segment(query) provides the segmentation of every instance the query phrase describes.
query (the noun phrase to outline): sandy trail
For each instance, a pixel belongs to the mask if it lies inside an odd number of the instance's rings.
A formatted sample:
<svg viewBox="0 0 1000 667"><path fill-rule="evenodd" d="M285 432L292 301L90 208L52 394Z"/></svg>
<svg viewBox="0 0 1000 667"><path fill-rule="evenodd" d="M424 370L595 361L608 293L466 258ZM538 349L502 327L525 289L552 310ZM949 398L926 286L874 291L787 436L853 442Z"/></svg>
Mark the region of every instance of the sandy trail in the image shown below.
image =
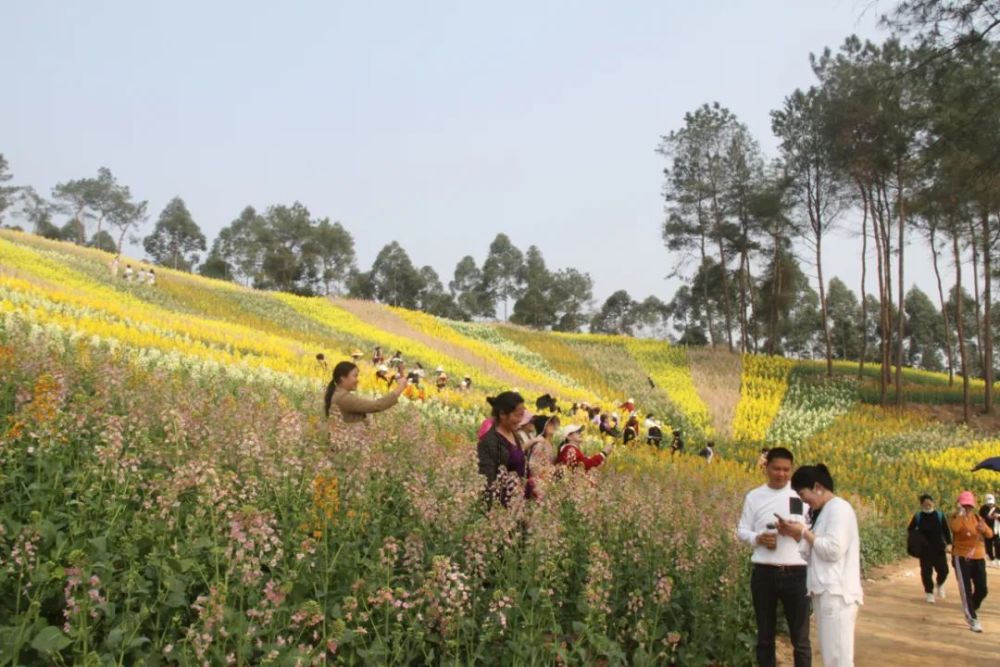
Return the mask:
<svg viewBox="0 0 1000 667"><path fill-rule="evenodd" d="M341 307L369 323L393 334L411 339L439 352L461 361L519 389L529 389L540 394L549 390L508 371L503 367L501 358L485 358L465 348L438 339L421 331L382 305L374 302L336 298L330 300L336 305ZM392 354L392 350L384 350L387 355Z"/></svg>
<svg viewBox="0 0 1000 667"><path fill-rule="evenodd" d="M1000 667L1000 569L987 567L990 591L978 614L985 631L981 634L971 632L965 622L959 603L959 593L953 571L945 584L946 598L931 605L925 601L919 575L919 565L914 558L879 570L864 582L865 603L860 612L856 633L856 667L933 667L951 665L966 667ZM792 666L790 646L784 645L780 649L779 664ZM814 624L812 635L814 650L814 666L822 666Z"/></svg>

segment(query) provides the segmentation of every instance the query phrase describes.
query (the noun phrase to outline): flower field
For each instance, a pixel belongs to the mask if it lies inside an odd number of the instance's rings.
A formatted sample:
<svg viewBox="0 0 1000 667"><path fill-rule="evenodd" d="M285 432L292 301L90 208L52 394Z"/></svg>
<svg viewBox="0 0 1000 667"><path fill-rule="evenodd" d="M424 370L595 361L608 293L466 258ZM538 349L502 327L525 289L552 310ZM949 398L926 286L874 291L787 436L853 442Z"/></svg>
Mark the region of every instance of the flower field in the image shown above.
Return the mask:
<svg viewBox="0 0 1000 667"><path fill-rule="evenodd" d="M731 535L743 494L762 480L753 465L760 446L789 445L799 462L826 462L861 517L866 566L901 557L905 522L923 491L948 502L964 487L981 494L1000 485L995 473L968 471L976 461L1000 454L997 437L929 417L917 405L887 412L869 403L855 366L844 364L830 382L811 363L751 356L715 364L700 350L697 373L686 350L659 342L580 334L543 333L505 325L455 323L395 310L410 326L452 347L433 347L389 332L328 300L262 292L159 268L156 287L114 281L105 267L110 255L0 230L0 664L457 664L749 665L754 641L747 553ZM541 499L485 508L474 448L475 430L486 411L485 397L510 385L472 357L487 358L523 382L529 403L543 386L567 405L582 400L610 409L631 396L640 410L684 430L690 453L715 437L718 455L711 465L693 454L674 456L646 445L618 446L603 467L551 481ZM333 362L376 345L404 351L407 362L474 377L472 391L429 389L427 401L406 403L355 430L330 429L322 415L322 391L329 374L315 354ZM713 412L715 392L730 380L703 370L716 367L742 374L738 405ZM950 402L946 377L923 374L909 377L916 396L941 394ZM362 392L376 391L372 367L362 360ZM715 422L720 414L732 414L731 440Z"/></svg>

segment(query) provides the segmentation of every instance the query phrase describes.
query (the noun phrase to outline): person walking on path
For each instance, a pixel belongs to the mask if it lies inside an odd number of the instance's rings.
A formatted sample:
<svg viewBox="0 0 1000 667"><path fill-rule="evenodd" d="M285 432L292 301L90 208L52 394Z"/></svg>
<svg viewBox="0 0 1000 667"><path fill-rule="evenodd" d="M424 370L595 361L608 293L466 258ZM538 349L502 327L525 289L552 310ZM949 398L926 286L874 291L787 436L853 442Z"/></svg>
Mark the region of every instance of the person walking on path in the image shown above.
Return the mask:
<svg viewBox="0 0 1000 667"><path fill-rule="evenodd" d="M985 496L985 503L980 509L980 514L994 534L992 538L985 539L986 556L988 563L995 567L1000 567L1000 526L1000 507L996 506L995 497L992 493Z"/></svg>
<svg viewBox="0 0 1000 667"><path fill-rule="evenodd" d="M811 509L812 527L779 519L778 532L800 541L800 548L807 561L807 589L812 598L822 659L824 667L854 667L855 626L859 607L863 602L860 560L860 539L856 514L848 502L835 494L834 481L827 467L822 464L801 467L792 475L791 486Z"/></svg>
<svg viewBox="0 0 1000 667"><path fill-rule="evenodd" d="M327 388L324 401L325 413L328 418L334 408L344 424L366 423L368 415L386 410L394 406L407 386L407 381L404 377L399 380L395 389L377 399L360 398L355 392L359 381L359 370L356 364L344 360L335 366L332 379Z"/></svg>
<svg viewBox="0 0 1000 667"><path fill-rule="evenodd" d="M962 605L970 630L981 633L983 629L976 613L988 593L987 585L985 540L994 536L993 532L976 510L975 496L969 491L963 491L958 498L959 509L949 517L949 527L953 535L953 564L958 582Z"/></svg>
<svg viewBox="0 0 1000 667"><path fill-rule="evenodd" d="M771 450L766 468L768 482L746 494L736 533L738 540L753 548L752 556L751 592L757 625L756 660L761 667L773 667L776 663L775 637L777 626L777 605L781 602L794 650L794 667L810 667L812 654L809 635L809 603L806 586L806 563L794 539L779 535L776 529L775 515L786 517L790 521L804 523L803 506L802 501L789 484L793 463L793 455L788 449L778 447Z"/></svg>
<svg viewBox="0 0 1000 667"><path fill-rule="evenodd" d="M918 536L919 549L916 555L919 559L921 578L927 602L934 603L936 599L945 599L945 592L943 585L948 575L948 561L946 551L952 542L952 536L943 512L935 508L934 498L928 494L924 494L920 496L921 509L912 518L908 527L908 533L912 536L915 531Z"/></svg>

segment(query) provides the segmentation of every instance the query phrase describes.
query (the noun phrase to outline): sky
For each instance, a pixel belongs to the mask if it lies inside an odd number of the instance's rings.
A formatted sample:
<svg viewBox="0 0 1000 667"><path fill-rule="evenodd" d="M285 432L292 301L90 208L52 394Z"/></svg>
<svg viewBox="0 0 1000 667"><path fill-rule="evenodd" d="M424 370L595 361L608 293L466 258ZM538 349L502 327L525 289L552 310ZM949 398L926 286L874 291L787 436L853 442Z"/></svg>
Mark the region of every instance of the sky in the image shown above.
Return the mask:
<svg viewBox="0 0 1000 667"><path fill-rule="evenodd" d="M339 221L354 235L359 267L367 269L382 246L396 239L418 266L433 265L446 285L460 257L470 253L481 265L493 236L504 231L521 250L537 244L551 269L573 267L592 275L597 304L617 289L668 300L682 279L665 279L683 260L662 246L664 158L655 152L661 137L682 125L684 113L717 100L747 124L769 158L777 154L769 115L793 89L814 84L808 54L839 45L851 34L882 40L876 19L893 4L868 0L761 0L512 2L173 2L39 1L0 3L0 61L4 74L0 119L0 145L18 185L31 185L44 194L60 181L94 175L104 165L150 207L147 234L163 206L174 196L181 196L210 241L247 206L304 203L315 216ZM845 229L827 243L824 270L859 289L860 240ZM936 288L925 248L908 248L908 279L933 295Z"/></svg>

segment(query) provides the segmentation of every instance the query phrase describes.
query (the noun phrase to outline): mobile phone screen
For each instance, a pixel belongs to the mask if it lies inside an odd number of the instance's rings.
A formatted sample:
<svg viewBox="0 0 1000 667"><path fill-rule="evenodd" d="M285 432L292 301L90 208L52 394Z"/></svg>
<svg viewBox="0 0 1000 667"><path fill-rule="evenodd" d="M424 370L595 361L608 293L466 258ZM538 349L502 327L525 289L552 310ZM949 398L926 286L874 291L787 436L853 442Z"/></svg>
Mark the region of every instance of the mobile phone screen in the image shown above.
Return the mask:
<svg viewBox="0 0 1000 667"><path fill-rule="evenodd" d="M803 515L803 501L799 498L792 497L794 498L789 498L789 513L793 515Z"/></svg>

